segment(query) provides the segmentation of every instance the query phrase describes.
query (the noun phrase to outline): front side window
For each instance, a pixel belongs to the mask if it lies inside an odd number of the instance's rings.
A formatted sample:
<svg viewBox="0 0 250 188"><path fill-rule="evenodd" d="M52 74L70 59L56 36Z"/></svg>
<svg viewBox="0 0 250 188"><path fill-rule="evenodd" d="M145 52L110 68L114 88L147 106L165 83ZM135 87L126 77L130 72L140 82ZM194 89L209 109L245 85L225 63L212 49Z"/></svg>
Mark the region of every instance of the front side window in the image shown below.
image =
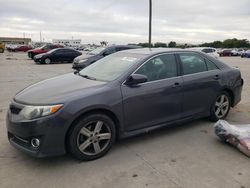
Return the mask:
<svg viewBox="0 0 250 188"><path fill-rule="evenodd" d="M186 75L196 73L207 71L207 67L206 64L205 59L197 55L188 53L182 53L184 54L179 54L179 55L181 62L182 67L183 75Z"/></svg>
<svg viewBox="0 0 250 188"><path fill-rule="evenodd" d="M161 55L152 59L146 63L141 67L137 70L135 74L141 74L147 76L148 80L148 81L152 81L164 79L173 77L177 76L177 69L175 57L173 54L167 54L165 55Z"/></svg>

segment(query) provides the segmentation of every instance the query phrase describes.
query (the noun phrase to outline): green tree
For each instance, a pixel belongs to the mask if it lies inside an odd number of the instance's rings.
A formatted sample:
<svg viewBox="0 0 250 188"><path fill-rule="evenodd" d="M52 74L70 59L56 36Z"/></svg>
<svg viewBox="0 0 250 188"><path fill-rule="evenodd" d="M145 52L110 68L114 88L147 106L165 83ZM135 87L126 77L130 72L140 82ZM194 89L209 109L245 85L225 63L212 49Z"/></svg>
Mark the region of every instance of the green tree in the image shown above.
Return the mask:
<svg viewBox="0 0 250 188"><path fill-rule="evenodd" d="M149 47L149 43L139 43L138 46L140 46L144 48L148 48ZM153 45L151 43L151 47L153 47Z"/></svg>
<svg viewBox="0 0 250 188"><path fill-rule="evenodd" d="M167 44L166 43L158 42L154 44L154 47L158 48L159 47L167 47Z"/></svg>
<svg viewBox="0 0 250 188"><path fill-rule="evenodd" d="M176 42L175 41L171 41L170 43L169 41L168 47L172 48L176 47Z"/></svg>

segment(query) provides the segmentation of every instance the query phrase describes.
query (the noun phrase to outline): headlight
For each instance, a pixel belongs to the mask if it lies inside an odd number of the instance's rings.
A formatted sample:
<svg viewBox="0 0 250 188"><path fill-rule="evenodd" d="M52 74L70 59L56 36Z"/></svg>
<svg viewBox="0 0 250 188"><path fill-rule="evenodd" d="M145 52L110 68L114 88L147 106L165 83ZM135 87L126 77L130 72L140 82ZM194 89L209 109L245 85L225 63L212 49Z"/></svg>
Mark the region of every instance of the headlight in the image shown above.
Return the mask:
<svg viewBox="0 0 250 188"><path fill-rule="evenodd" d="M20 113L25 119L29 119L29 120L45 116L53 114L57 112L63 105L61 104L57 105L47 106L26 106L22 109Z"/></svg>
<svg viewBox="0 0 250 188"><path fill-rule="evenodd" d="M37 59L42 57L42 55L35 55L34 59L35 57Z"/></svg>
<svg viewBox="0 0 250 188"><path fill-rule="evenodd" d="M82 59L84 60L80 60L79 63L83 63L87 61L87 59Z"/></svg>

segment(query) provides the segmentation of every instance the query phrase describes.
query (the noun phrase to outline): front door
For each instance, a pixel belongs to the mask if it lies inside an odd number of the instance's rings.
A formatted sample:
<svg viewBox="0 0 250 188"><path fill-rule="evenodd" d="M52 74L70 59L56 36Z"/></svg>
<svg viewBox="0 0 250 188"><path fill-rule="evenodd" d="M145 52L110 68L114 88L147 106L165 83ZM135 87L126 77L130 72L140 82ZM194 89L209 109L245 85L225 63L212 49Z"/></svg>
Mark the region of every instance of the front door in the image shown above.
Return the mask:
<svg viewBox="0 0 250 188"><path fill-rule="evenodd" d="M160 55L149 60L136 71L135 74L141 74L147 76L148 80L146 83L141 84L136 87L131 87L123 84L121 87L123 98L123 105L124 113L125 125L124 127L125 131L129 131L156 125L163 123L172 121L180 118L182 99L182 94L181 90L182 84L182 78L178 76L178 71L175 56L172 54L167 54L163 55Z"/></svg>

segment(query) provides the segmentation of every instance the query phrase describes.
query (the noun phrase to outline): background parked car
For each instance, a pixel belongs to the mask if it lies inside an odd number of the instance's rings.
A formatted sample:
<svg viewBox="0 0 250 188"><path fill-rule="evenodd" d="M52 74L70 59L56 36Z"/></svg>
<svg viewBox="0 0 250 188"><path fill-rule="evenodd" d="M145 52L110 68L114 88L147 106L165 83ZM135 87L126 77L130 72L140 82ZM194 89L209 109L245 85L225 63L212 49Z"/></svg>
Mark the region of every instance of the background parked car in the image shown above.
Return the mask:
<svg viewBox="0 0 250 188"><path fill-rule="evenodd" d="M1 42L0 43L0 53L3 53L5 49L5 44Z"/></svg>
<svg viewBox="0 0 250 188"><path fill-rule="evenodd" d="M33 47L29 45L17 45L15 46L10 47L12 48L8 48L8 51L17 52L27 52L29 50L33 49Z"/></svg>
<svg viewBox="0 0 250 188"><path fill-rule="evenodd" d="M241 56L242 58L245 57L250 58L250 50L248 50L243 52L242 52Z"/></svg>
<svg viewBox="0 0 250 188"><path fill-rule="evenodd" d="M237 56L241 55L239 50L237 49L233 49L232 52L232 56Z"/></svg>
<svg viewBox="0 0 250 188"><path fill-rule="evenodd" d="M63 47L62 45L54 44L48 44L44 45L42 47L36 48L32 50L29 50L28 53L28 58L29 56L32 60L34 57L34 56L40 54L45 53L53 49L59 48L63 48Z"/></svg>
<svg viewBox="0 0 250 188"><path fill-rule="evenodd" d="M215 58L218 58L219 56L219 55L216 49L215 48L207 47L198 47L194 48L190 48L188 49L200 51L205 53Z"/></svg>
<svg viewBox="0 0 250 188"><path fill-rule="evenodd" d="M233 56L233 54L232 50L228 49L226 49L222 50L219 54L221 56Z"/></svg>
<svg viewBox="0 0 250 188"><path fill-rule="evenodd" d="M54 49L46 53L36 55L34 58L34 61L37 63L43 63L48 64L58 62L73 62L74 58L81 55L82 53L73 49L67 48L56 48L58 49Z"/></svg>
<svg viewBox="0 0 250 188"><path fill-rule="evenodd" d="M114 53L120 51L131 49L141 48L141 47L133 45L112 45L114 46L105 47L101 47L97 48L94 50L84 55L82 55L74 59L72 68L78 70L80 70L86 67L100 59L101 59L104 57Z"/></svg>

